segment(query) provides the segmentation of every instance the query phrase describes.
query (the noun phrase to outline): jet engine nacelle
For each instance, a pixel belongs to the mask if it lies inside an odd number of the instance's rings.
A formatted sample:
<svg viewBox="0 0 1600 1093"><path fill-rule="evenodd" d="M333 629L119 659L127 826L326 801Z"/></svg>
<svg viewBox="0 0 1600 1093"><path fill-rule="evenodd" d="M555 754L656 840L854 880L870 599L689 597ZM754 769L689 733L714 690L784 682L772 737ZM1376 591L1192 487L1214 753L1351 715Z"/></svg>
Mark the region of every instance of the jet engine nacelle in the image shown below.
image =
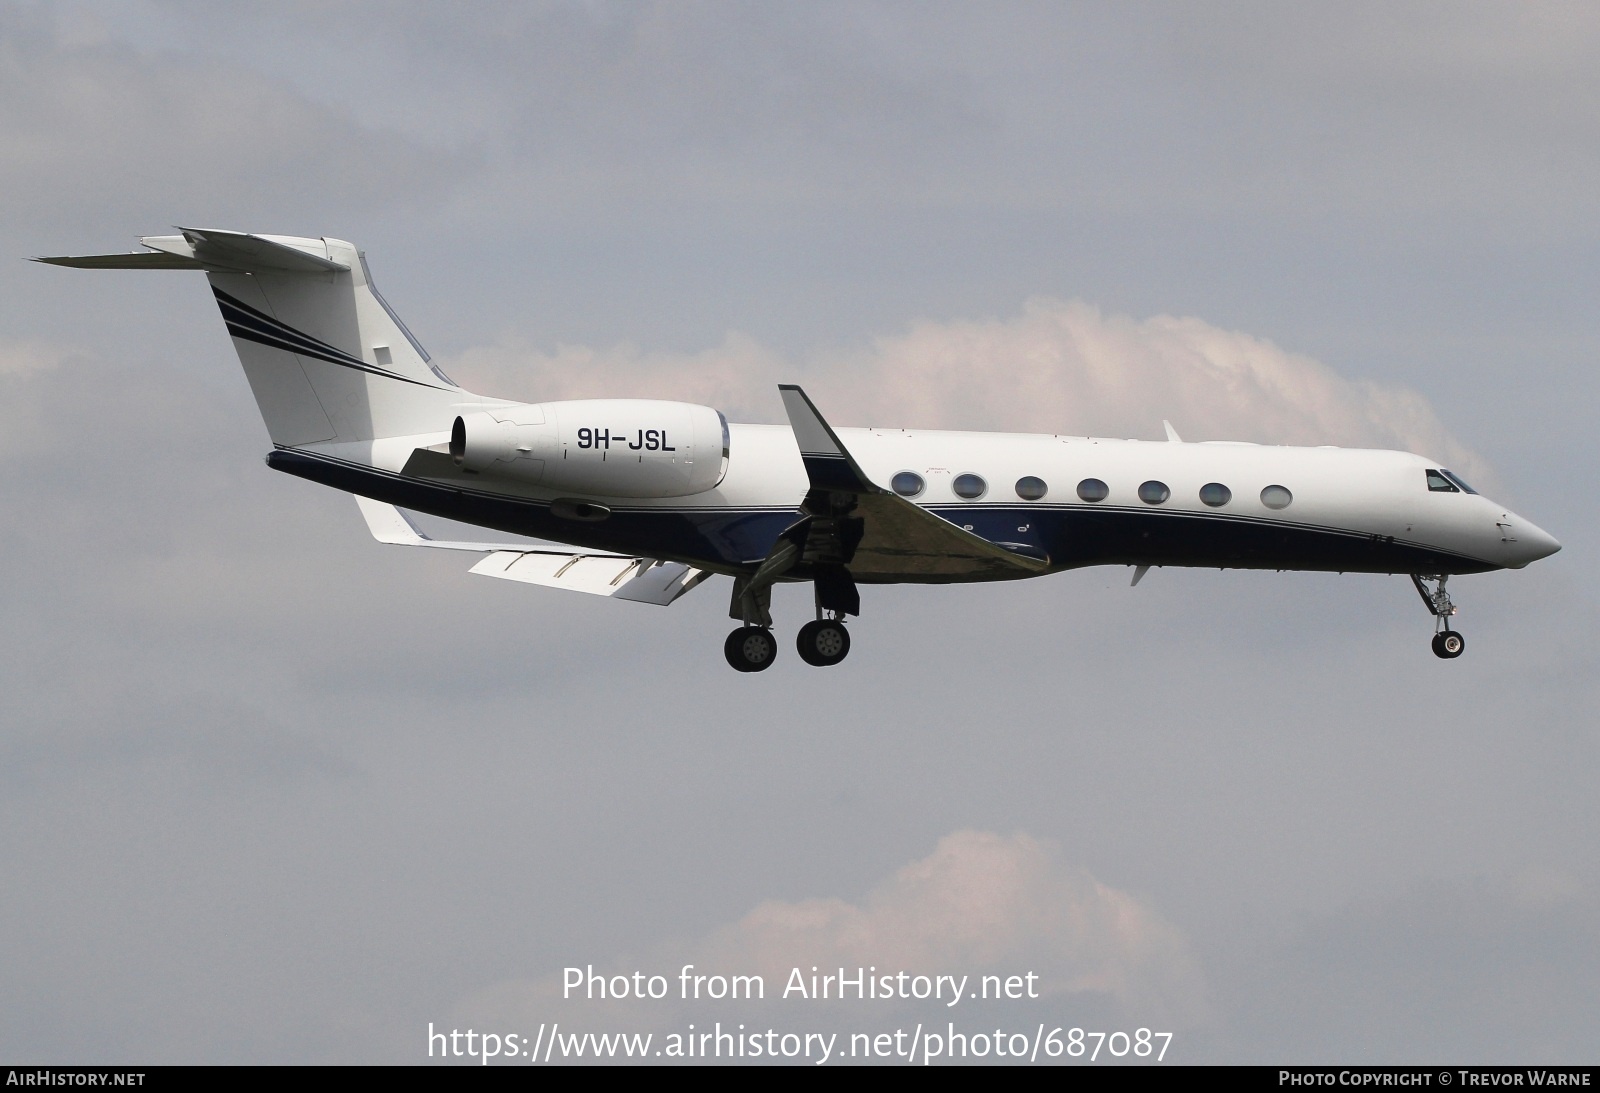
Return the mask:
<svg viewBox="0 0 1600 1093"><path fill-rule="evenodd" d="M725 416L710 407L676 402L645 400L577 400L501 407L460 416L454 421L448 450L456 463L469 470L505 477L565 492L608 497L677 497L703 492L717 486L726 471L729 432Z"/></svg>

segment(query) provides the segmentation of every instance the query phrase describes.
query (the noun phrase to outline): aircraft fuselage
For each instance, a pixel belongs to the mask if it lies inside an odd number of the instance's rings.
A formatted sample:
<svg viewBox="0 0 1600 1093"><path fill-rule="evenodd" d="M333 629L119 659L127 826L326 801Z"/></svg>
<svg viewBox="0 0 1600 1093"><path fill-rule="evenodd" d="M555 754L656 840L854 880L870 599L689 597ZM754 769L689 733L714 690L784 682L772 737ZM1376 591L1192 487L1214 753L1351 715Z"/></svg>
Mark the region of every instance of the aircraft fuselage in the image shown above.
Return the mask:
<svg viewBox="0 0 1600 1093"><path fill-rule="evenodd" d="M1288 447L1225 442L1177 443L1054 435L840 428L837 435L872 480L889 484L908 471L924 483L908 500L987 540L1048 559L1047 572L1104 564L1402 573L1465 574L1523 566L1559 548L1548 534L1500 505L1438 478L1439 464L1409 453L1364 449ZM809 482L788 426L732 424L726 472L714 488L685 498L604 498L604 519L574 520L551 512L557 491L456 468L440 458L425 477L405 468L417 448L439 447L443 437L409 437L358 445L316 445L276 451L269 460L275 468L412 509L499 530L599 550L648 555L731 573L759 563L795 516ZM901 572L856 572L861 583L937 583L986 577L933 575L910 567Z"/></svg>

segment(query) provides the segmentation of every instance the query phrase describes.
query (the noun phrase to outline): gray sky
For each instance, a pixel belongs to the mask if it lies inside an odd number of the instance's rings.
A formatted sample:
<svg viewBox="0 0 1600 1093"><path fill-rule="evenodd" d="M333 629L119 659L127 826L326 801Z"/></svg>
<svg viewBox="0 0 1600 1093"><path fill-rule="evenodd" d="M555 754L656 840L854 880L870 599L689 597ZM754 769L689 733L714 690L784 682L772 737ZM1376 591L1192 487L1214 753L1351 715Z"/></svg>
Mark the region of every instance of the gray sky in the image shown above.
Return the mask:
<svg viewBox="0 0 1600 1093"><path fill-rule="evenodd" d="M579 1003L559 999L562 968L759 971L859 963L931 973L1040 972L1047 997L985 1011L986 1025L1170 1026L1179 1061L1596 1061L1600 908L1594 505L1573 484L1596 481L1600 15L1591 5L501 4L0 3L0 218L13 260L0 265L0 424L7 562L0 584L0 1060L37 1062L423 1061L427 1023L532 1034L540 1020L600 1031L722 1022L874 1032L933 1014L925 1007ZM1403 578L1163 570L1130 591L1126 570L1092 570L1003 587L868 589L849 662L822 675L788 655L768 674L738 677L724 665L725 582L660 610L469 578L459 559L377 546L346 496L265 470L266 437L221 324L197 275L64 272L15 259L122 248L175 224L348 238L366 250L383 291L446 368L487 393L529 398L682 393L751 420L777 420L776 381L800 381L837 423L1044 429L1159 438L1166 417L1187 437L1408 447L1454 460L1566 546L1528 571L1459 579L1467 657L1445 664L1427 651L1430 622ZM803 589L778 590L784 640L809 606Z"/></svg>

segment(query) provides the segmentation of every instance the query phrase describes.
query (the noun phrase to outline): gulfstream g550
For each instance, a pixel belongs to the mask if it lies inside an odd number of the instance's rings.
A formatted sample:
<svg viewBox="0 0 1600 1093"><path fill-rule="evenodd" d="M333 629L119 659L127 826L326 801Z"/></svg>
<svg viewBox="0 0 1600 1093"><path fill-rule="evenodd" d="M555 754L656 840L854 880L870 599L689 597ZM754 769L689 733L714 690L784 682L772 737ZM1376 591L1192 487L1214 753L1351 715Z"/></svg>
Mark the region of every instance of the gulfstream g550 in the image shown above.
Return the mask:
<svg viewBox="0 0 1600 1093"><path fill-rule="evenodd" d="M659 605L669 604L714 574L732 577L731 616L741 623L725 641L725 656L740 671L763 671L778 654L769 602L775 581L810 581L816 614L799 629L799 654L810 665L837 665L851 647L845 617L860 614L860 584L1008 581L1090 565L1131 564L1135 584L1152 565L1408 574L1434 620L1433 652L1448 660L1464 649L1446 584L1451 575L1521 567L1561 549L1551 535L1482 496L1435 460L1402 452L1182 442L1169 424L1166 443L1040 435L832 428L797 385L778 388L790 426L732 424L713 406L631 399L515 403L467 393L435 365L372 285L363 254L345 241L185 229L178 235L143 238L143 252L38 260L80 268L198 270L206 273L272 440L269 467L352 493L374 536L382 542L483 553L473 573ZM571 550L429 539L399 508L570 546Z"/></svg>

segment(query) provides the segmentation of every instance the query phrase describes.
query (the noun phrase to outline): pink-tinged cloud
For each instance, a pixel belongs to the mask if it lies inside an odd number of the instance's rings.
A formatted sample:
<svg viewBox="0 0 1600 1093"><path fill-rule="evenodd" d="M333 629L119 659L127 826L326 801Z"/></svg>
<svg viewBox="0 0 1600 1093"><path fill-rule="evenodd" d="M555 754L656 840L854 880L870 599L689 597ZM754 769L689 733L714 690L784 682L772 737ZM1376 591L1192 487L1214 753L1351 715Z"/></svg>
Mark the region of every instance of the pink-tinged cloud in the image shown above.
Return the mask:
<svg viewBox="0 0 1600 1093"><path fill-rule="evenodd" d="M1468 474L1484 477L1488 468L1447 431L1423 396L1406 388L1344 377L1322 363L1245 333L1221 329L1196 318L1108 316L1089 304L1040 298L1031 299L1018 315L1001 319L915 322L905 333L875 338L869 345L792 361L740 334L729 334L720 345L689 355L648 352L626 344L606 349L566 345L549 354L512 338L460 354L447 365L462 382L487 394L534 401L584 397L639 397L677 399L713 404L736 420L781 421L775 384L800 381L829 418L841 425L1025 431L1161 439L1163 419L1170 419L1185 440L1244 440L1267 443L1393 448L1427 454Z"/></svg>
<svg viewBox="0 0 1600 1093"><path fill-rule="evenodd" d="M1091 990L1109 995L1121 1012L1182 1024L1198 1020L1204 1004L1200 975L1180 933L1139 900L1064 862L1055 846L1021 833L1008 836L968 830L945 836L929 856L902 867L869 892L859 905L838 899L764 902L736 923L714 934L704 947L706 967L754 969L781 983L791 969L876 967L880 972L959 973L978 975L1036 972L1041 997Z"/></svg>
<svg viewBox="0 0 1600 1093"><path fill-rule="evenodd" d="M765 985L764 1020L776 1013L792 1013L797 999L783 997L795 968L808 982L813 967L821 974L869 974L967 977L964 1001L947 1009L952 1015L971 1018L973 1007L996 1004L971 1000L985 976L1034 976L1033 988L1042 1004L1072 1010L1071 996L1089 993L1121 1018L1148 1027L1190 1028L1206 1019L1203 979L1183 935L1144 902L1067 863L1054 845L1022 833L1008 835L966 830L943 837L932 853L893 872L856 903L837 898L763 902L739 920L694 941L643 959L621 959L593 968L599 975L663 974L669 993L661 1001L588 1001L582 989L564 997L562 974L493 986L464 1001L456 1016L482 1025L606 1019L634 1027L658 1027L711 1014L706 1002L683 1002L679 974L693 964L692 974L710 977L760 976ZM863 1002L847 990L842 1015L848 1017ZM711 1008L726 1019L729 1002ZM869 1012L884 1012L882 1001L869 1004Z"/></svg>

